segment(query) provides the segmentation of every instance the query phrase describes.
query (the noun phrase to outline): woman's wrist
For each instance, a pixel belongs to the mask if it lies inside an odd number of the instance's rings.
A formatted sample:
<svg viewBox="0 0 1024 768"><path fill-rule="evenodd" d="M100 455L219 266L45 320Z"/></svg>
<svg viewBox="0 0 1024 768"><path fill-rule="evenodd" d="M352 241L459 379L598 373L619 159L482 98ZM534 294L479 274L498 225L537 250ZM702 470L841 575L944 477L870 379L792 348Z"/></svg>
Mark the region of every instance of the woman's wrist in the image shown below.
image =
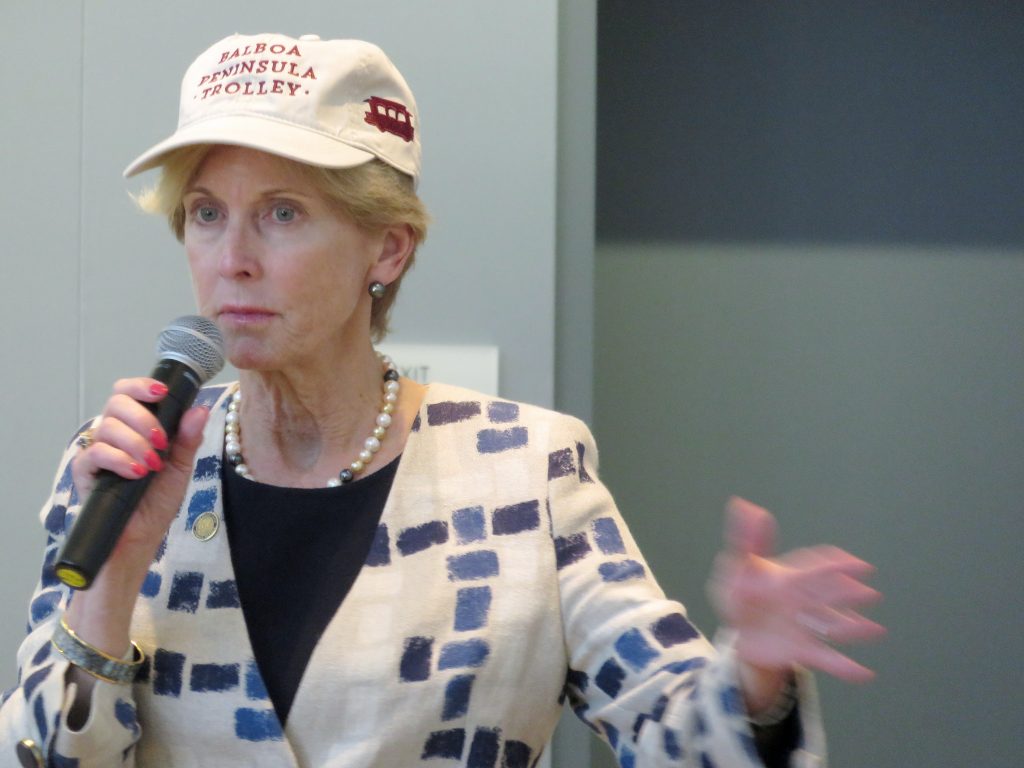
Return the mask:
<svg viewBox="0 0 1024 768"><path fill-rule="evenodd" d="M107 561L88 590L75 592L61 620L65 628L84 644L102 654L117 659L128 659L130 650L135 650L130 638L131 618L148 565L139 573L139 567L126 567L122 557ZM84 727L89 718L91 697L98 677L71 660L65 681L75 687L75 697L67 717L67 726L74 732Z"/></svg>
<svg viewBox="0 0 1024 768"><path fill-rule="evenodd" d="M126 563L111 560L105 564L89 589L74 592L63 618L68 628L85 642L106 654L118 658L125 656L131 647L130 630L133 611L149 565L142 569L137 565L128 568Z"/></svg>
<svg viewBox="0 0 1024 768"><path fill-rule="evenodd" d="M782 690L777 696L773 704L767 709L747 715L749 721L755 728L772 728L777 726L788 718L796 706L798 699L798 693L795 678L791 677Z"/></svg>
<svg viewBox="0 0 1024 768"><path fill-rule="evenodd" d="M746 709L752 722L757 722L774 717L784 706L787 710L783 716L791 709L795 693L795 674L793 669L768 669L757 667L739 659L737 674Z"/></svg>

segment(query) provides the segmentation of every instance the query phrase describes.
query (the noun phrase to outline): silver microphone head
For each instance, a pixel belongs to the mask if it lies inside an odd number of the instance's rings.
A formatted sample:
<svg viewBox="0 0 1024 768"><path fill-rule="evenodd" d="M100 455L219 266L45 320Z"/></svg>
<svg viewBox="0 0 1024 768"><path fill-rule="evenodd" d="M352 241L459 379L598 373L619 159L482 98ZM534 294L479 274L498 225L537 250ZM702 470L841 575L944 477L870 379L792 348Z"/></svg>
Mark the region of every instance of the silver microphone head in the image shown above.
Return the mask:
<svg viewBox="0 0 1024 768"><path fill-rule="evenodd" d="M157 348L158 359L175 359L187 365L200 377L201 383L205 383L214 377L224 366L223 339L217 326L207 318L194 315L186 315L173 320L161 333L158 339Z"/></svg>

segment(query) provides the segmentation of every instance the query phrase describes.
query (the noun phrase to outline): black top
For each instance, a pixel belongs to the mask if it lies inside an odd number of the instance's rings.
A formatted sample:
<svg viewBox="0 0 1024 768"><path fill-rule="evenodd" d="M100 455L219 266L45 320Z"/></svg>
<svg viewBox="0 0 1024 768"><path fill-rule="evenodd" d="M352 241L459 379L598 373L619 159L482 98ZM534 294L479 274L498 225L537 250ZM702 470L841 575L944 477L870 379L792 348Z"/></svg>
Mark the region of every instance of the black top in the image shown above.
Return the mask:
<svg viewBox="0 0 1024 768"><path fill-rule="evenodd" d="M399 463L397 459L370 475L342 486L307 489L278 487L241 478L225 460L222 479L224 515L240 601L255 659L282 727L314 647L357 578L371 546Z"/></svg>
<svg viewBox="0 0 1024 768"><path fill-rule="evenodd" d="M794 707L784 719L776 725L760 727L756 726L752 727L756 748L766 768L785 768L789 766L791 753L800 746L802 738L802 729L800 724L798 707Z"/></svg>

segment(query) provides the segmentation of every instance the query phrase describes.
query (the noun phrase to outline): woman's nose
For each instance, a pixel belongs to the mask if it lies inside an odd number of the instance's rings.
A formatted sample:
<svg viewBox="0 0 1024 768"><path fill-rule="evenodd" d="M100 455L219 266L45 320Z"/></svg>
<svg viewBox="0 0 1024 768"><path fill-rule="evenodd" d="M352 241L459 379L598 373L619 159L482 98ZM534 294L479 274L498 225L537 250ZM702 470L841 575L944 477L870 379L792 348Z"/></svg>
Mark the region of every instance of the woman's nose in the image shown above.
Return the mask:
<svg viewBox="0 0 1024 768"><path fill-rule="evenodd" d="M232 279L257 277L259 273L258 239L245 223L236 220L228 225L225 229L220 246L219 268L221 276Z"/></svg>

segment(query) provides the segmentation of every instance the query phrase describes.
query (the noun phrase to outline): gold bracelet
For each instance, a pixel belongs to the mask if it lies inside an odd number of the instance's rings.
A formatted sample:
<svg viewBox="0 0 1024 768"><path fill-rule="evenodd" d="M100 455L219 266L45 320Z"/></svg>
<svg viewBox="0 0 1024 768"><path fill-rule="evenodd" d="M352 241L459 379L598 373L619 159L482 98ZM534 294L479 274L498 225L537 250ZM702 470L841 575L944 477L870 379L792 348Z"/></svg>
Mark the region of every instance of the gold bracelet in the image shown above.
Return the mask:
<svg viewBox="0 0 1024 768"><path fill-rule="evenodd" d="M96 678L116 684L127 684L133 682L145 658L143 653L136 643L132 642L133 660L127 661L114 657L87 643L68 627L62 615L51 640L55 648L73 665Z"/></svg>

